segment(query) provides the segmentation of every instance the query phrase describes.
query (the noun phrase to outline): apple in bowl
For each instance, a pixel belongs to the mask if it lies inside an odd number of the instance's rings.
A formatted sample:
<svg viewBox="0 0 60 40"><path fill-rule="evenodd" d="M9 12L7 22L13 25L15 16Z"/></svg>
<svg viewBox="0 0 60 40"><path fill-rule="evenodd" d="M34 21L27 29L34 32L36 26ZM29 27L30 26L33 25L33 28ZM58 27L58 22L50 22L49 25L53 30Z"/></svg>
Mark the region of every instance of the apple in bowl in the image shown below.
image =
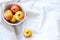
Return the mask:
<svg viewBox="0 0 60 40"><path fill-rule="evenodd" d="M10 10L6 10L4 13L4 18L7 20L11 20L13 16L12 12Z"/></svg>
<svg viewBox="0 0 60 40"><path fill-rule="evenodd" d="M23 19L24 17L24 15L22 11L17 11L15 15L16 16L16 20L19 21Z"/></svg>
<svg viewBox="0 0 60 40"><path fill-rule="evenodd" d="M12 25L17 25L23 22L26 16L26 14L22 7L20 7L22 6L17 3L13 2L8 4L7 2L7 4L4 8L3 15L3 19L7 24Z"/></svg>
<svg viewBox="0 0 60 40"><path fill-rule="evenodd" d="M12 7L11 5L11 10L14 14L15 13L21 9L17 6L15 5L13 5Z"/></svg>

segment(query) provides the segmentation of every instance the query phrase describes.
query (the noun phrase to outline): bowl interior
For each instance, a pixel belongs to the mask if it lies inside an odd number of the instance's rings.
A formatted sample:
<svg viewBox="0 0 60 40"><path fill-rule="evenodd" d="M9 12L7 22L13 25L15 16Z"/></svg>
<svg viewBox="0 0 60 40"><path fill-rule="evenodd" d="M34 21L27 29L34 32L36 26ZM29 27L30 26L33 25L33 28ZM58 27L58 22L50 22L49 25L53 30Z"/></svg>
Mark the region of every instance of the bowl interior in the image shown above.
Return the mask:
<svg viewBox="0 0 60 40"><path fill-rule="evenodd" d="M20 7L22 6L17 3L8 3L10 4L6 4L6 6L4 8L3 15L5 11L11 8L11 6L16 5L20 8L20 12L21 10L24 14L24 19L21 20L21 21L14 23L12 23L8 21L3 17L3 19L7 24L12 25L17 25L23 22L25 18L25 13L22 7Z"/></svg>

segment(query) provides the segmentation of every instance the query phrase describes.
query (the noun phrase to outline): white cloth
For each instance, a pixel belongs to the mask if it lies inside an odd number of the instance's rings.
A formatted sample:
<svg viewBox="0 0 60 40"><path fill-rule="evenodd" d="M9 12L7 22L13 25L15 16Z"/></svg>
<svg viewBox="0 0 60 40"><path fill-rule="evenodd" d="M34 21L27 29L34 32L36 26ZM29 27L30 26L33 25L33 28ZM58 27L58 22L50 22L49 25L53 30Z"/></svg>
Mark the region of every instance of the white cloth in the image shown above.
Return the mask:
<svg viewBox="0 0 60 40"><path fill-rule="evenodd" d="M52 4L51 5L50 4L48 5L48 4L45 4L41 2L41 4L40 4L40 1L28 1L27 3L26 1L24 3L22 2L22 4L21 4L24 8L26 10L27 13L27 17L25 21L22 26L23 28L22 28L23 30L27 28L29 28L32 29L33 32L33 36L30 38L29 39L26 39L26 40L59 40L59 29L58 28L59 28L58 23L57 23L58 21L57 21L56 16L57 18L60 18L59 16L60 14L59 13L57 13L58 11L55 12L54 10L56 10L59 7L56 5L56 6L52 6ZM18 33L20 34L21 33L22 35L18 35L20 40L25 40L25 38L23 37L23 34L21 32L19 32L20 30L19 30L20 28L19 27L21 27L21 26L16 27L18 29ZM53 11L53 13L50 13L51 11ZM22 36L21 38L20 36ZM50 10L52 10L50 11ZM54 13L56 13L54 14ZM35 15L35 14L37 14ZM39 14L41 14L39 15ZM40 15L42 15L40 16ZM36 17L38 17L36 18ZM44 21L42 22L42 21ZM42 24L42 23L44 23ZM42 5L41 4L42 4ZM54 10L53 9L54 9ZM38 15L38 16L37 16ZM43 19L43 20L42 20ZM58 19L59 20L59 19ZM42 20L42 21L41 21ZM41 24L41 25L40 25ZM22 39L21 39L22 38Z"/></svg>
<svg viewBox="0 0 60 40"><path fill-rule="evenodd" d="M17 38L18 38L18 40L59 40L59 27L60 27L60 24L59 23L60 23L60 14L59 14L60 12L59 12L59 9L60 7L58 7L57 5L54 4L50 4L52 2L48 3L49 2L49 0L44 1L44 0L21 0L19 3L21 4L25 11L25 10L27 15L25 21L22 24L18 25L15 27L16 28L16 32L17 32ZM33 33L31 38L26 39L23 35L23 31L24 31L24 29L29 28L32 30ZM13 27L9 27L12 28L12 29L9 29L9 30L12 30L13 29L13 31L12 34L9 34L10 33L10 31L6 30L7 33L6 34L3 33L5 35L8 33L10 36L7 35L6 39L9 40L10 39L10 40L16 40L12 38L14 36L14 38L16 38L15 32ZM4 38L4 36L2 35L3 37L2 38ZM4 25L7 26L7 24ZM3 21L1 21L3 23ZM13 35L13 36L10 35ZM8 39L7 38L8 37ZM47 3L48 3L48 4ZM5 28L5 27L4 27ZM7 28L8 29L8 28ZM2 31L1 32L2 32ZM10 38L11 38L11 39ZM2 40L2 39L1 40Z"/></svg>

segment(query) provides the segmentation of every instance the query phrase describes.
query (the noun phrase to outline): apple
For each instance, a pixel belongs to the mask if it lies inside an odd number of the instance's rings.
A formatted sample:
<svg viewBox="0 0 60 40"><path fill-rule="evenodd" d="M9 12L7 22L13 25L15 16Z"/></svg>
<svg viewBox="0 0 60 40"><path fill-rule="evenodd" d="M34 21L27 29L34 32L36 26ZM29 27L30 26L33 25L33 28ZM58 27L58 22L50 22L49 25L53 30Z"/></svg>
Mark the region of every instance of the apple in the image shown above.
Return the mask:
<svg viewBox="0 0 60 40"><path fill-rule="evenodd" d="M14 14L13 17L13 18L9 21L13 23L17 22Z"/></svg>
<svg viewBox="0 0 60 40"><path fill-rule="evenodd" d="M23 33L23 35L27 38L31 37L32 35L32 30L28 29L25 29Z"/></svg>
<svg viewBox="0 0 60 40"><path fill-rule="evenodd" d="M14 6L11 6L11 10L13 13L17 13L15 12L19 11L20 8L16 5L12 5Z"/></svg>
<svg viewBox="0 0 60 40"><path fill-rule="evenodd" d="M12 12L10 10L6 10L4 13L4 18L7 20L11 20L13 16Z"/></svg>
<svg viewBox="0 0 60 40"><path fill-rule="evenodd" d="M24 13L21 11L17 11L15 14L17 22L18 21L19 21L23 19L24 17Z"/></svg>

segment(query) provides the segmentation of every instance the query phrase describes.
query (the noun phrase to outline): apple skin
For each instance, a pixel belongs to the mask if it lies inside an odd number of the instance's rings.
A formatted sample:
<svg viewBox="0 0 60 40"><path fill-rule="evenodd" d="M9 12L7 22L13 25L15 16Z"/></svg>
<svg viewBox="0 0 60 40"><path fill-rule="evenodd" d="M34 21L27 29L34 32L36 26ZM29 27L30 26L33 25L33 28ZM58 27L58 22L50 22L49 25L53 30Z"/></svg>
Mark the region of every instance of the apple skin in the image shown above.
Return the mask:
<svg viewBox="0 0 60 40"><path fill-rule="evenodd" d="M16 19L14 14L13 17L10 21L10 22L14 23L18 21Z"/></svg>
<svg viewBox="0 0 60 40"><path fill-rule="evenodd" d="M20 8L16 5L12 5L14 6L11 6L11 10L14 14L18 11L19 11Z"/></svg>
<svg viewBox="0 0 60 40"><path fill-rule="evenodd" d="M12 12L10 10L6 10L4 13L4 18L7 20L11 20L13 16Z"/></svg>
<svg viewBox="0 0 60 40"><path fill-rule="evenodd" d="M24 17L24 13L21 11L19 11L15 13L16 19L18 21L22 20Z"/></svg>
<svg viewBox="0 0 60 40"><path fill-rule="evenodd" d="M27 38L31 37L32 35L32 30L28 29L25 29L23 33L23 35Z"/></svg>

